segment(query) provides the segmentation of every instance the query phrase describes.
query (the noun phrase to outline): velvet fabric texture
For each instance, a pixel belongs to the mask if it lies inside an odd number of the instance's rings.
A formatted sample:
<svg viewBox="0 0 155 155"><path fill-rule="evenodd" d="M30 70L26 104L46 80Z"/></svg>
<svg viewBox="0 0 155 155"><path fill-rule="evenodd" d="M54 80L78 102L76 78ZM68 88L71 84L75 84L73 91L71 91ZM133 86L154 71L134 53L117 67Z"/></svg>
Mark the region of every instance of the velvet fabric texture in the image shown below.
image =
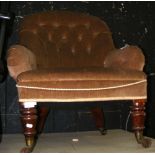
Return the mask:
<svg viewBox="0 0 155 155"><path fill-rule="evenodd" d="M18 44L9 48L7 61L9 73L16 80L19 97L19 101L37 101L41 102L48 101L46 102L55 101L90 101L136 99L146 99L147 94L146 89L147 87L146 76L143 70L145 59L141 49L136 46L128 46L121 49L116 49L113 42L110 30L105 22L96 17L84 14L66 11L50 11L48 12L38 13L24 17L19 29L19 34L20 40Z"/></svg>

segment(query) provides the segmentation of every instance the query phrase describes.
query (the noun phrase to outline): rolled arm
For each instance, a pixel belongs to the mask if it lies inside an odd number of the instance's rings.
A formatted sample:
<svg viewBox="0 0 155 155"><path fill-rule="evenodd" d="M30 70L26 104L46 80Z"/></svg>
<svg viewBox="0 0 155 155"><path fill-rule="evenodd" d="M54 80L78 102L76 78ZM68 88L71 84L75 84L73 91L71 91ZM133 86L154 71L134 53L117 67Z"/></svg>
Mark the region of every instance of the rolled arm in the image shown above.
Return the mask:
<svg viewBox="0 0 155 155"><path fill-rule="evenodd" d="M136 46L132 46L128 45L128 46L123 47L125 48L117 49L115 50L110 52L107 56L104 62L104 66L106 67L121 68L126 69L143 70L144 64L145 66L145 58L141 50L141 49Z"/></svg>
<svg viewBox="0 0 155 155"><path fill-rule="evenodd" d="M17 76L21 73L26 71L36 69L36 60L35 56L30 50L23 46L19 45L14 45L10 47L8 51L7 60L7 65L10 76L14 78L16 80L17 80Z"/></svg>

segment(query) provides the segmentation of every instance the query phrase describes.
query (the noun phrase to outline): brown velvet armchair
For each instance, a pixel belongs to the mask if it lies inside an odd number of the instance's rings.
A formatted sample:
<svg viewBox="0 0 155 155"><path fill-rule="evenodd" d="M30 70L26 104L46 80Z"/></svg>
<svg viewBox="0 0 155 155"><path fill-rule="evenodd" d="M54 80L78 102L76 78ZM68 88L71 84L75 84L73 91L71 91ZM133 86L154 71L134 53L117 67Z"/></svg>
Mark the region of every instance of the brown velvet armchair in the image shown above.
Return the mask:
<svg viewBox="0 0 155 155"><path fill-rule="evenodd" d="M18 44L10 47L8 51L7 63L10 75L16 80L19 98L19 101L21 116L27 147L21 150L24 152L31 152L35 143L35 138L37 133L36 124L41 124L39 131L41 131L42 125L48 112L48 108L40 108L39 114L37 113L36 106L38 102L70 102L70 105L72 102L122 100L132 100L133 104L131 111L134 132L138 143L142 144L145 148L150 146L150 140L143 137L143 133L145 117L145 102L147 98L147 82L145 73L143 72L144 58L142 51L136 46L126 46L120 49L116 49L113 43L111 32L105 22L96 17L74 12L64 11L49 11L26 16L25 16L19 29L19 36L20 40Z"/></svg>

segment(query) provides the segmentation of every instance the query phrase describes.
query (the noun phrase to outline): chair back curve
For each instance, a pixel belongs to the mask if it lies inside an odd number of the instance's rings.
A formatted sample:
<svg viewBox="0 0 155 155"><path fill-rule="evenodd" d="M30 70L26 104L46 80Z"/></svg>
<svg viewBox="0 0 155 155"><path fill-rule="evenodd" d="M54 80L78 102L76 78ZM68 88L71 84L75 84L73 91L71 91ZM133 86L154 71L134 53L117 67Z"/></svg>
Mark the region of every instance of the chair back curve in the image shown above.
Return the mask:
<svg viewBox="0 0 155 155"><path fill-rule="evenodd" d="M19 44L23 45L29 49L35 54L37 62L37 68L47 68L68 67L86 67L93 66L97 67L100 66L104 66L104 60L109 51L115 49L112 39L111 33L108 27L105 22L96 17L80 13L73 12L67 11L47 11L49 12L36 13L31 15L25 16L20 26L19 35L20 40Z"/></svg>

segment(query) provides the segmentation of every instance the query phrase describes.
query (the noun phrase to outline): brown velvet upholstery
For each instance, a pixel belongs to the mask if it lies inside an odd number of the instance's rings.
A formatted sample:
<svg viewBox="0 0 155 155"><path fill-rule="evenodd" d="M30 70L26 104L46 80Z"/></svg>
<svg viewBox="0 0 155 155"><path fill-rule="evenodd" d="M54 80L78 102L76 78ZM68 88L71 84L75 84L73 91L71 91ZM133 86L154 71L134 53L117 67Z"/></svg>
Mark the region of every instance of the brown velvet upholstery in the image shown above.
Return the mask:
<svg viewBox="0 0 155 155"><path fill-rule="evenodd" d="M18 75L23 72L30 70L35 70L36 68L36 59L34 54L29 50L26 47L18 45L15 45L13 46L9 49L7 62L9 66L8 69L10 73L11 76L16 80Z"/></svg>
<svg viewBox="0 0 155 155"><path fill-rule="evenodd" d="M54 69L30 71L25 72L20 74L17 79L19 88L19 97L26 101L27 100L35 99L37 101L77 101L87 101L106 100L113 99L111 100L126 99L141 98L145 98L146 90L146 86L145 75L143 72L134 70L114 69L107 68L91 67L91 68L59 69ZM21 87L35 87L32 89L27 89ZM63 90L47 90L52 88ZM45 88L45 91L40 89ZM70 89L74 89L71 92ZM142 89L144 91L138 91ZM143 82L136 83L140 81Z"/></svg>
<svg viewBox="0 0 155 155"><path fill-rule="evenodd" d="M38 13L31 15L25 17L19 29L19 37L20 39L18 45L14 45L9 48L7 62L10 75L16 80L17 84L19 99L20 102L28 102L32 101L39 102L49 102L54 101L61 102L84 101L95 101L118 100L137 100L141 99L145 100L147 97L147 87L146 76L143 70L145 62L141 49L136 46L126 46L120 49L116 49L112 40L112 35L108 27L105 22L96 17L74 12L62 11L50 11L48 12ZM35 120L35 110L32 106L31 109L20 110L23 112L23 121ZM25 125L25 134L27 137L27 143L31 142L28 138L33 138L36 132L33 127L30 134L30 128ZM137 116L136 112L138 105L140 110L143 110L144 102L135 102L135 111L134 118L144 114L140 112ZM134 129L141 129L145 128L140 123L142 123L144 119L143 118L134 122ZM142 140L138 143L145 145ZM32 113L32 118L28 117L30 113ZM141 134L136 133L136 136Z"/></svg>
<svg viewBox="0 0 155 155"><path fill-rule="evenodd" d="M19 97L20 101L33 99L39 101L79 101L86 100L90 101L95 100L100 100L130 99L138 97L142 98L146 98L146 79L145 75L142 71L144 64L144 57L141 50L135 46L128 46L121 49L116 49L114 46L111 33L107 25L102 21L99 18L82 14L64 11L54 11L52 12L47 12L30 15L25 17L20 27L19 33L20 39L19 45L10 46L8 57L8 68L11 75L17 82ZM45 88L58 88L64 90L48 90ZM81 89L88 89L86 88L93 89L84 91ZM80 89L71 91L69 90L70 89ZM102 90L92 90L97 88ZM32 87L31 89L25 87Z"/></svg>
<svg viewBox="0 0 155 155"><path fill-rule="evenodd" d="M71 67L84 67L95 66L104 66L104 60L108 52L109 51L114 49L113 43L109 29L106 24L102 21L95 17L90 17L86 15L76 13L59 11L52 12L42 13L26 17L25 17L20 29L20 44L26 47L32 51L36 56L38 69L39 68ZM103 41L104 43L107 46L103 46ZM44 56L42 55L44 51Z"/></svg>
<svg viewBox="0 0 155 155"><path fill-rule="evenodd" d="M127 46L124 48L115 50L110 52L106 58L105 62L104 63L104 67L115 68L129 69L138 70L143 70L144 65L145 61L145 60L144 56L141 50L136 46Z"/></svg>

